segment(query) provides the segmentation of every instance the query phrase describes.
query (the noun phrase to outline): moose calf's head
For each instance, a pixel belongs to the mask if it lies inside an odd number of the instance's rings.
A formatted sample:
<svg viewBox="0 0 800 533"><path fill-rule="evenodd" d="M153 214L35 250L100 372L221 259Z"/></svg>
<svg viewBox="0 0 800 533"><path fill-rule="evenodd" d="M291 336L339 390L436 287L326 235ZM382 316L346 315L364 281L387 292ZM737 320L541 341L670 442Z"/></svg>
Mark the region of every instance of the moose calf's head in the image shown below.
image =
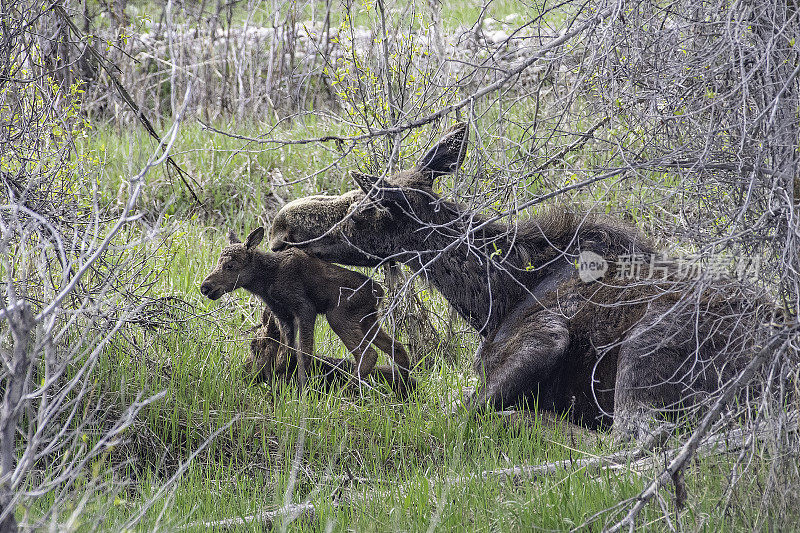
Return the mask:
<svg viewBox="0 0 800 533"><path fill-rule="evenodd" d="M241 287L247 286L252 280L255 274L253 266L253 260L256 248L263 238L265 229L260 227L251 232L245 243L241 243L233 232L229 233L229 245L224 248L214 270L205 278L200 287L201 294L213 300L219 299L222 295Z"/></svg>
<svg viewBox="0 0 800 533"><path fill-rule="evenodd" d="M465 157L468 137L468 124L458 123L449 129L437 144L422 157L414 168L383 179L354 172L353 177L359 188L339 196L314 196L298 199L284 206L277 215L271 231L270 246L275 251L294 245L325 260L359 266L375 266L390 258L403 260L398 254L399 249L412 254L417 247L421 228L446 224L445 218L451 217L454 207L443 200L433 190L435 180L441 176L453 173L459 169Z"/></svg>

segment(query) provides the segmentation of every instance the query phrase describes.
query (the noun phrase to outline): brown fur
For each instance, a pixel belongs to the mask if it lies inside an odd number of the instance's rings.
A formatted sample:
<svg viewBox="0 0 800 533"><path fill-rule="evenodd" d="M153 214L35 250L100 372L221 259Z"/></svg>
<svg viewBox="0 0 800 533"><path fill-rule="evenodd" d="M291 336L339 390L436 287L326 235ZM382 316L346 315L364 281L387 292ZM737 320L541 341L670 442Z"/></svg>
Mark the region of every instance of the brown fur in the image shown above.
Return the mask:
<svg viewBox="0 0 800 533"><path fill-rule="evenodd" d="M263 312L261 325L257 328L256 333L251 342L251 354L244 364L244 375L249 377L253 382L270 382L274 381L287 382L297 375L297 357L287 349L288 344L281 332L277 319L267 306ZM355 372L355 366L352 361L326 356L315 356L311 361L312 375L321 377L325 386L343 385L349 381ZM401 396L405 396L412 391L416 385L415 379L407 375L403 378L398 371L390 366L379 365L373 369L372 376L386 383Z"/></svg>
<svg viewBox="0 0 800 533"><path fill-rule="evenodd" d="M488 405L501 409L523 402L538 402L539 408L570 412L575 420L596 428L613 420L613 431L619 438L642 437L654 411L688 406L719 387L746 360L750 344L744 340L753 328L754 309L735 282L719 291L731 291L730 300L718 297L713 284L698 292L684 283L672 283L668 290L649 280L608 283L610 271L603 282L584 283L577 279L576 261L581 252L592 251L613 264L625 253L651 257L655 249L635 228L617 220L577 213L550 211L510 225L488 219L464 206L441 198L432 190L437 176L457 171L463 160L468 132L465 124L458 124L411 169L383 179L354 175L360 189L335 197L317 196L290 202L276 216L270 242L275 251L297 246L328 261L356 265L376 265L389 261L401 261L429 281L484 338L475 358L475 370L483 380L471 402L476 409Z"/></svg>
<svg viewBox="0 0 800 533"><path fill-rule="evenodd" d="M264 301L276 319L275 325L268 316L262 329L266 330L254 347L262 347L264 360L256 360L256 368L274 367L279 351L269 339L284 339L291 352L287 361L296 356L298 381L302 388L306 381L306 370L314 353L314 324L318 314L324 314L333 330L356 358L355 373L360 380L367 377L375 367L377 354L370 342L391 356L397 366L402 381L407 381L409 372L409 360L405 349L382 329L378 322L378 307L383 296L382 288L367 276L325 262L296 249L274 252L264 252L256 249L264 234L264 228L258 228L251 233L244 244L231 234L230 243L222 252L216 267L201 284L201 293L213 300L240 287L256 295Z"/></svg>

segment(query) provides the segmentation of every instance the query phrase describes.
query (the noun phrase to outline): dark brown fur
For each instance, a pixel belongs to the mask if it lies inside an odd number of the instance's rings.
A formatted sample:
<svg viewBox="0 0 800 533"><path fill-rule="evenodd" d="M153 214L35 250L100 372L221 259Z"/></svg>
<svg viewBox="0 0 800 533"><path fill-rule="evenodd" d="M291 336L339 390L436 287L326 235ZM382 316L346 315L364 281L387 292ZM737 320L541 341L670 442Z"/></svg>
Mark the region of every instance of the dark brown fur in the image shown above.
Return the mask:
<svg viewBox="0 0 800 533"><path fill-rule="evenodd" d="M635 228L620 221L583 214L551 211L511 224L492 221L462 205L443 199L432 190L437 176L457 171L463 161L468 130L463 123L452 128L414 169L383 179L354 175L361 189L335 197L314 196L289 203L276 216L270 242L275 251L297 246L326 260L351 265L376 265L389 261L402 261L436 287L450 303L484 338L475 358L475 370L483 380L471 402L476 409L488 405L499 409L525 401L537 402L541 408L569 411L575 419L591 426L605 425L613 417L613 429L619 438L642 437L654 409L688 405L717 388L740 364L748 349L743 337L753 323L737 318L746 306L737 288L729 305L674 283L667 294L653 282L585 283L578 280L575 264L581 252L592 251L613 264L624 254L654 255L653 247ZM713 300L716 306L701 303Z"/></svg>
<svg viewBox="0 0 800 533"><path fill-rule="evenodd" d="M216 267L201 284L201 294L215 300L227 293L241 287L256 295L265 302L281 327L275 328L269 318L264 326L267 330L264 339L275 339L275 333L279 328L281 340L286 338L288 347L297 357L297 379L301 386L305 386L306 370L314 353L314 325L318 314L324 314L333 330L356 358L355 375L361 379L366 378L376 366L377 354L370 342L392 356L402 380L407 381L409 371L409 360L405 349L382 329L378 322L378 307L383 295L382 288L367 276L323 261L296 249L267 253L256 248L264 236L264 228L258 228L251 233L243 245L232 233L230 243L222 252ZM278 351L266 341L264 355L275 360ZM271 365L271 361L258 361L265 366Z"/></svg>

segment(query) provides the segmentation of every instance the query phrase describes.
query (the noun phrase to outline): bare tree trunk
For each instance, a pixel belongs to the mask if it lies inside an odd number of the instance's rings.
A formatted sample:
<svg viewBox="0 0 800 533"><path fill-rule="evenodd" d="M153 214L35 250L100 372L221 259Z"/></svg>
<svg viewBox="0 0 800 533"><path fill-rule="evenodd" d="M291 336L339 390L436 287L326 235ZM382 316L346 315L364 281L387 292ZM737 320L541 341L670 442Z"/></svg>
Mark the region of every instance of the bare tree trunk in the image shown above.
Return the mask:
<svg viewBox="0 0 800 533"><path fill-rule="evenodd" d="M10 0L0 0L0 28L2 28L2 32L0 32L0 54L2 54L2 61L0 61L0 89L8 82L11 66L11 60L12 40L11 27L13 23L12 15L8 8L7 2Z"/></svg>
<svg viewBox="0 0 800 533"><path fill-rule="evenodd" d="M399 112L394 87L394 77L391 67L391 59L389 51L389 41L390 37L387 29L386 16L386 12L384 0L377 0L377 6L380 17L381 29L380 41L381 40L383 54L380 62L381 76L384 82L385 97L388 104L388 113L386 126L393 127L397 125ZM386 146L385 153L388 154L387 170L389 174L394 174L399 158L400 133L391 136L386 136Z"/></svg>
<svg viewBox="0 0 800 533"><path fill-rule="evenodd" d="M167 39L169 53L171 66L170 71L170 111L171 117L175 116L177 112L177 81L178 57L177 57L175 41L175 30L173 26L173 5L172 0L168 0L165 6L165 16Z"/></svg>
<svg viewBox="0 0 800 533"><path fill-rule="evenodd" d="M12 478L16 462L16 431L19 418L23 410L19 407L26 387L31 364L30 351L31 331L34 326L33 318L27 303L12 294L8 300L14 308L10 310L5 304L5 298L2 312L5 316L13 341L12 353L10 359L3 353L3 359L10 372L5 381L5 393L0 414L0 532L17 531L17 526L14 514L14 484ZM8 236L3 235L3 240Z"/></svg>
<svg viewBox="0 0 800 533"><path fill-rule="evenodd" d="M441 65L445 59L445 47L444 32L441 14L442 12L442 7L441 0L428 0L427 4L429 8L431 16L431 25L432 39L437 57Z"/></svg>

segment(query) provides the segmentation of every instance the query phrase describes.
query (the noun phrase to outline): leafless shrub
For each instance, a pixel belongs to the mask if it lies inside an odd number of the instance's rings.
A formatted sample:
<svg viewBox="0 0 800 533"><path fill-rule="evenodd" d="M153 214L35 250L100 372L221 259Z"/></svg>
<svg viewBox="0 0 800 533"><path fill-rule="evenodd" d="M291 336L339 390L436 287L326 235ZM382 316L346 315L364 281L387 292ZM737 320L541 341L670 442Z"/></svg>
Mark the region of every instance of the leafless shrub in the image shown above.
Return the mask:
<svg viewBox="0 0 800 533"><path fill-rule="evenodd" d="M43 50L39 39L49 35L51 15L46 6L35 2L2 3L4 61L0 92L0 176L3 188L0 209L0 271L2 275L0 301L0 387L3 397L0 412L0 531L16 530L15 512L21 513L27 527L73 528L86 507L113 505L113 494L125 487L116 472L126 464L113 451L124 446L139 411L162 396L138 390L126 403L108 395L96 376L109 364L107 351L125 341L119 333L132 323L153 323L153 307L143 298L158 278L142 273L147 235L130 240L131 229L141 217L137 204L149 170L164 161L177 131L178 119L167 140L139 173L129 178L121 211L103 204L97 185L98 164L90 155L75 152L75 140L86 133L87 124L78 111L83 84L71 75L53 76L54 70L76 71L81 60L57 66L50 63L56 57L64 61L75 57L67 51L63 56ZM101 521L103 512L92 519Z"/></svg>

